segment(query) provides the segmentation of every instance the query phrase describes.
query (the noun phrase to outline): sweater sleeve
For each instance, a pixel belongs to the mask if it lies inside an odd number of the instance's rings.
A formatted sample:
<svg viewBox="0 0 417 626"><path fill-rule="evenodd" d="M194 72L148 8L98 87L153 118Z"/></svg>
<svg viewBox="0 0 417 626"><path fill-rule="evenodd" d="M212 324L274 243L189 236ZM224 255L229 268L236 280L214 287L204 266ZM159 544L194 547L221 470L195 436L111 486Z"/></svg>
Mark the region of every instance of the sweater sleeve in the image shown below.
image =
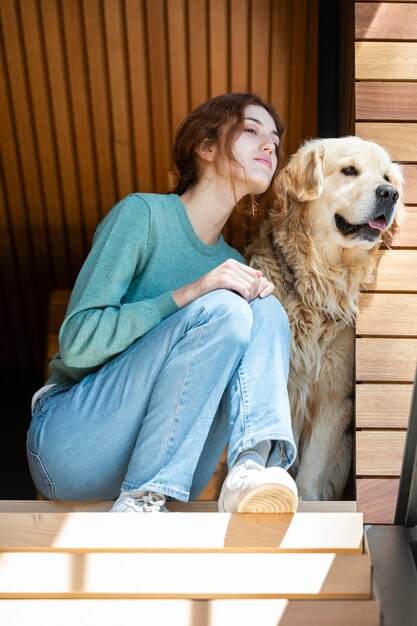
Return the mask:
<svg viewBox="0 0 417 626"><path fill-rule="evenodd" d="M127 348L136 340L178 309L170 291L155 298L133 302L123 302L133 277L139 273L146 261L150 227L150 214L148 204L139 197L133 195L127 197L114 207L99 226L94 237L93 246L77 278L59 336L60 358L66 367L87 368L99 366Z"/></svg>

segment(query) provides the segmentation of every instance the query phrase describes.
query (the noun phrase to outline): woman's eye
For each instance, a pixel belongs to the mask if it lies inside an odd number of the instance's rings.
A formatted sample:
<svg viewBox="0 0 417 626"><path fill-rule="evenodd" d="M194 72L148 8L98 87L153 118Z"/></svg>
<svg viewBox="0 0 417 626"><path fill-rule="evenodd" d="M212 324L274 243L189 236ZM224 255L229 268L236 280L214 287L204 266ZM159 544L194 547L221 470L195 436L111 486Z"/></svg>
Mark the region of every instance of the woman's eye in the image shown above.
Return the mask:
<svg viewBox="0 0 417 626"><path fill-rule="evenodd" d="M245 130L250 133L256 135L258 134L256 130L257 129L251 128L246 128Z"/></svg>
<svg viewBox="0 0 417 626"><path fill-rule="evenodd" d="M341 173L345 175L346 176L354 176L358 175L358 170L353 166L348 166L341 169Z"/></svg>

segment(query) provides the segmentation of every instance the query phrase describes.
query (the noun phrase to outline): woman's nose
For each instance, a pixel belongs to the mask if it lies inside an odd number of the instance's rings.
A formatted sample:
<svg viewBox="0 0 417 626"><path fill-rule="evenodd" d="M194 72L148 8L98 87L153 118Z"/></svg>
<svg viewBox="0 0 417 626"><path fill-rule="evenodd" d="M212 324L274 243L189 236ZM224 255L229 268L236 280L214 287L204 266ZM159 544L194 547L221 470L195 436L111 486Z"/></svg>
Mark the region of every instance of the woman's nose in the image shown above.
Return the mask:
<svg viewBox="0 0 417 626"><path fill-rule="evenodd" d="M276 147L274 142L272 139L268 139L263 142L261 146L261 150L266 151L270 154L272 154L274 151L275 153Z"/></svg>

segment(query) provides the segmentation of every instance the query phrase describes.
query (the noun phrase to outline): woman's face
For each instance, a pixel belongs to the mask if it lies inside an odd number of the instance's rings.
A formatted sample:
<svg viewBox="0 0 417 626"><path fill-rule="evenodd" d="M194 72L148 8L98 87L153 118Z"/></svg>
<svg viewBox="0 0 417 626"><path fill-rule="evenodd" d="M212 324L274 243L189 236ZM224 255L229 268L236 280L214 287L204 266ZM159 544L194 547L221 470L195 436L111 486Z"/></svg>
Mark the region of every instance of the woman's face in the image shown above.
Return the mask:
<svg viewBox="0 0 417 626"><path fill-rule="evenodd" d="M234 184L239 185L247 186L246 193L259 194L267 190L277 167L277 154L279 143L279 138L276 126L272 117L263 107L255 105L248 105L245 109L244 116L243 129L237 137L233 146L233 152L239 166L232 165Z"/></svg>

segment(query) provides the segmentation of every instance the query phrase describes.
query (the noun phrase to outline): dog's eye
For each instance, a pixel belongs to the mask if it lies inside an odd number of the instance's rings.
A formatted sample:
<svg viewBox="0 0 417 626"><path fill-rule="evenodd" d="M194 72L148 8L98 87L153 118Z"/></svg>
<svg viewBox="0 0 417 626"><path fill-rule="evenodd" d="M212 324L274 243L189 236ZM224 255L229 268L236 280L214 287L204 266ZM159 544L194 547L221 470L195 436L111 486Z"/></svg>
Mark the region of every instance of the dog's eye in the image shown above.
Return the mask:
<svg viewBox="0 0 417 626"><path fill-rule="evenodd" d="M386 173L383 177L386 182L390 183L390 180L388 175Z"/></svg>
<svg viewBox="0 0 417 626"><path fill-rule="evenodd" d="M354 176L358 175L358 173L357 169L353 166L348 166L341 169L341 173L342 173L346 176Z"/></svg>

